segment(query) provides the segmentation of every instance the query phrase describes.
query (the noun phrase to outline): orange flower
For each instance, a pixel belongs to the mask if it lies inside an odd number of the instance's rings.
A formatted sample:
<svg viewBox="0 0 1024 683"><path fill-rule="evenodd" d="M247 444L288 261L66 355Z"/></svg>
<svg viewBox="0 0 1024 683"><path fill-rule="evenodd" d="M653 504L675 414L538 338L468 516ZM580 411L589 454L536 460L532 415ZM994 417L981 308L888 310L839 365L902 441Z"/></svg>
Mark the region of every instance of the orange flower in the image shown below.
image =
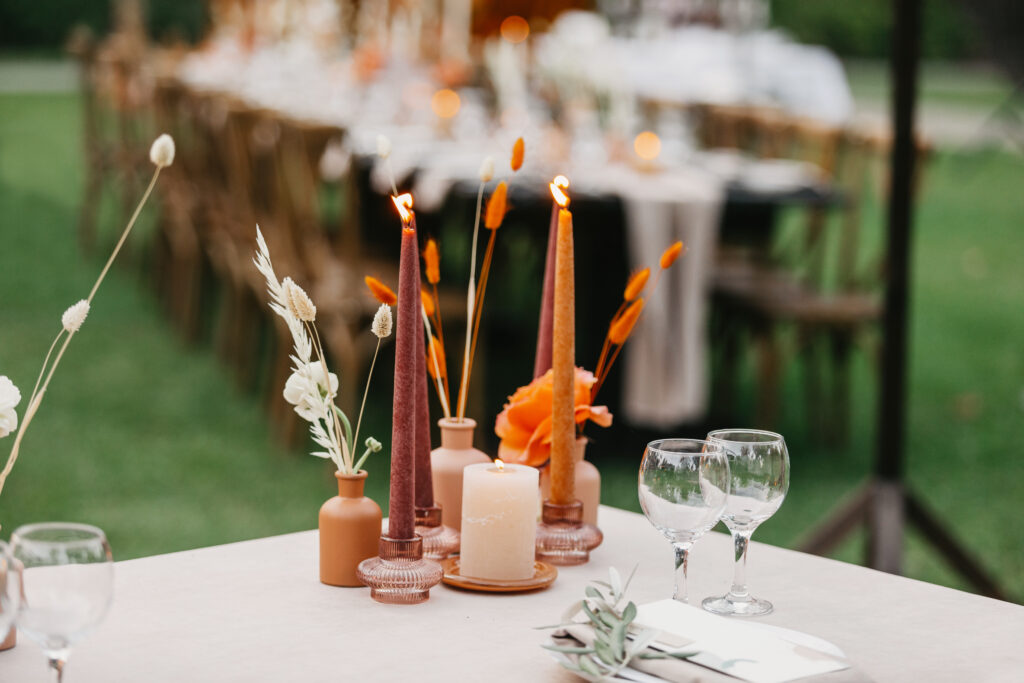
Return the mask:
<svg viewBox="0 0 1024 683"><path fill-rule="evenodd" d="M677 241L666 249L663 253L660 259L660 267L663 269L667 269L671 267L677 259L685 253L685 246L681 241Z"/></svg>
<svg viewBox="0 0 1024 683"><path fill-rule="evenodd" d="M425 289L421 289L421 299L424 310L427 316L430 317L434 316L435 308L433 298Z"/></svg>
<svg viewBox="0 0 1024 683"><path fill-rule="evenodd" d="M446 361L443 347L437 338L432 335L426 357L426 367L431 378L436 379L438 369L442 378L446 378Z"/></svg>
<svg viewBox="0 0 1024 683"><path fill-rule="evenodd" d="M520 388L510 397L496 421L495 432L501 438L498 457L507 462L539 466L547 462L550 456L553 373L549 370L546 374L536 379L528 385ZM574 389L575 421L580 424L590 420L603 427L611 426L612 416L606 406L590 406L590 392L596 381L593 374L581 368L576 368Z"/></svg>
<svg viewBox="0 0 1024 683"><path fill-rule="evenodd" d="M524 160L524 155L525 147L523 137L518 137L513 146L512 154L510 164L512 171L515 172L521 168Z"/></svg>
<svg viewBox="0 0 1024 683"><path fill-rule="evenodd" d="M495 230L500 227L506 212L507 190L507 182L501 181L496 187L489 199L486 209L485 220L485 227L492 230Z"/></svg>
<svg viewBox="0 0 1024 683"><path fill-rule="evenodd" d="M380 302L392 306L397 305L397 296L394 291L374 277L367 275L364 279L366 284L374 298Z"/></svg>
<svg viewBox="0 0 1024 683"><path fill-rule="evenodd" d="M650 276L650 268L645 268L633 274L629 279L626 286L624 294L624 300L628 302L635 300L643 290L647 283Z"/></svg>
<svg viewBox="0 0 1024 683"><path fill-rule="evenodd" d="M436 241L432 238L429 238L423 253L423 257L425 265L425 276L429 284L436 284L440 281L439 262L439 253Z"/></svg>
<svg viewBox="0 0 1024 683"><path fill-rule="evenodd" d="M627 340L638 320L645 303L643 298L640 298L635 301L617 318L611 324L608 334L608 338L611 343L617 345L622 345Z"/></svg>

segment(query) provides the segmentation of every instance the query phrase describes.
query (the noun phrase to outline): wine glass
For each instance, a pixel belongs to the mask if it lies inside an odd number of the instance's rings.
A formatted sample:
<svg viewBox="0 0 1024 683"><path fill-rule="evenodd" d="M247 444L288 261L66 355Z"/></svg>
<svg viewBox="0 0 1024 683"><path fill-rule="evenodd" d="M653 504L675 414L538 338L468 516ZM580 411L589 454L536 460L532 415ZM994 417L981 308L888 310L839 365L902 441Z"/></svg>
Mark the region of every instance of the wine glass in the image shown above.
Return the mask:
<svg viewBox="0 0 1024 683"><path fill-rule="evenodd" d="M724 449L729 461L731 476L731 490L722 519L732 534L735 552L735 573L730 592L723 596L704 599L702 605L708 612L725 615L752 616L767 614L774 610L771 602L752 597L746 586L746 560L749 541L756 528L775 513L781 505L788 491L790 468L788 452L783 437L773 432L741 429L726 429L709 432L708 442L719 444Z"/></svg>
<svg viewBox="0 0 1024 683"><path fill-rule="evenodd" d="M18 528L11 536L11 553L22 565L22 602L18 616L18 626L22 632L40 645L60 683L71 648L103 620L111 604L113 589L113 567L111 550L103 531L91 525L55 522L26 525Z"/></svg>
<svg viewBox="0 0 1024 683"><path fill-rule="evenodd" d="M650 442L645 451L640 470L638 487L641 506L649 521L672 542L675 553L675 588L673 598L687 603L686 580L688 553L694 542L716 524L725 506L730 482L728 461L721 446L703 440L685 439L667 439Z"/></svg>
<svg viewBox="0 0 1024 683"><path fill-rule="evenodd" d="M0 642L4 639L15 621L21 594L19 565L13 559L8 545L0 540Z"/></svg>

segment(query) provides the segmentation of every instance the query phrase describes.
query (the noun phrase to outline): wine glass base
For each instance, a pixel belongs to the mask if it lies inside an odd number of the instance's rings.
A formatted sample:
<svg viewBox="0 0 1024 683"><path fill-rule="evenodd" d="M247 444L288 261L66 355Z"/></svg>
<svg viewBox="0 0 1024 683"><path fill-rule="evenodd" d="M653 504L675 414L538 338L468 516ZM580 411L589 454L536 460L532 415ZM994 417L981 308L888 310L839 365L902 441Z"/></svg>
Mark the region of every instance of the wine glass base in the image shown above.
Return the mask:
<svg viewBox="0 0 1024 683"><path fill-rule="evenodd" d="M773 611L773 605L768 601L750 597L742 600L727 596L706 598L702 603L703 609L712 613L725 616L759 616L768 614Z"/></svg>

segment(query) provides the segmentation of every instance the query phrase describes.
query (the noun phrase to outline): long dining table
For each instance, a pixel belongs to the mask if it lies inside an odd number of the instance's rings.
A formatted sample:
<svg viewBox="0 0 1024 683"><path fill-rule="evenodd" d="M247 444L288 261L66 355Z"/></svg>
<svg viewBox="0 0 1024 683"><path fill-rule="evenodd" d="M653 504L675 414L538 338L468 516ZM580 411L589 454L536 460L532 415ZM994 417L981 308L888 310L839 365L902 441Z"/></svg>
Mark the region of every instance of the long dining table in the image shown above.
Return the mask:
<svg viewBox="0 0 1024 683"><path fill-rule="evenodd" d="M473 593L438 585L425 604L406 606L377 604L365 588L335 588L318 582L316 530L117 562L114 603L104 624L75 647L64 675L69 683L228 681L577 681L541 648L549 632L535 628L557 622L565 608L581 598L588 581L606 578L611 565L626 573L637 567L628 597L640 604L671 596L673 567L670 545L641 515L603 506L598 519L606 538L586 565L562 568L550 589L524 594ZM754 542L750 550L749 581L755 593L774 602L775 611L758 622L793 629L830 641L845 652L853 666L841 680L908 681L1020 681L1024 675L1024 607L832 560ZM696 543L691 556L689 591L692 601L728 590L732 573L732 544L728 536L712 532ZM0 655L0 682L29 683L50 679L45 660L37 646L21 633L17 647ZM694 666L694 681L720 680L720 674Z"/></svg>

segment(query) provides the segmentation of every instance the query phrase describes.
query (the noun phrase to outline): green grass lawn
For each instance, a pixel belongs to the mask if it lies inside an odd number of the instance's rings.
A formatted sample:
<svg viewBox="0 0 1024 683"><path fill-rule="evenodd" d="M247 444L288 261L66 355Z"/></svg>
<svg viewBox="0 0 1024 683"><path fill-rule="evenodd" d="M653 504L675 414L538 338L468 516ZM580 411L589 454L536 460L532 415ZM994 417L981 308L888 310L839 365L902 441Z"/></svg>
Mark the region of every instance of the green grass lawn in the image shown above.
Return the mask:
<svg viewBox="0 0 1024 683"><path fill-rule="evenodd" d="M0 500L4 536L22 522L61 518L92 522L106 529L119 559L312 528L321 502L333 493L333 479L326 463L276 444L258 396L239 393L207 347L183 347L160 312L143 274L125 262L107 280L81 333L74 340L24 444L21 457ZM1003 582L1017 600L1024 599L1024 525L1014 523L1024 491L1024 271L1021 267L1024 160L1003 153L976 152L969 155L939 155L929 172L919 211L914 254L909 423L910 482ZM71 95L1 95L0 114L0 374L8 374L27 395L64 309L85 295L102 265L102 255L83 257L76 246L76 209L83 189L78 101ZM813 447L804 435L798 367L787 375L783 430L790 444L794 472L789 500L754 538L791 546L866 476L874 443L874 382L868 357L859 355L857 365L852 439L848 449ZM638 511L635 477L644 442L638 441L621 454L600 453L605 502ZM909 540L906 573L920 579L964 587L916 537ZM371 432L388 441L386 366L370 409ZM386 458L371 463L370 493L385 507ZM860 559L860 542L854 538L838 555L853 562ZM108 238L118 228L110 210L105 219ZM619 424L616 441L630 443L632 434Z"/></svg>

